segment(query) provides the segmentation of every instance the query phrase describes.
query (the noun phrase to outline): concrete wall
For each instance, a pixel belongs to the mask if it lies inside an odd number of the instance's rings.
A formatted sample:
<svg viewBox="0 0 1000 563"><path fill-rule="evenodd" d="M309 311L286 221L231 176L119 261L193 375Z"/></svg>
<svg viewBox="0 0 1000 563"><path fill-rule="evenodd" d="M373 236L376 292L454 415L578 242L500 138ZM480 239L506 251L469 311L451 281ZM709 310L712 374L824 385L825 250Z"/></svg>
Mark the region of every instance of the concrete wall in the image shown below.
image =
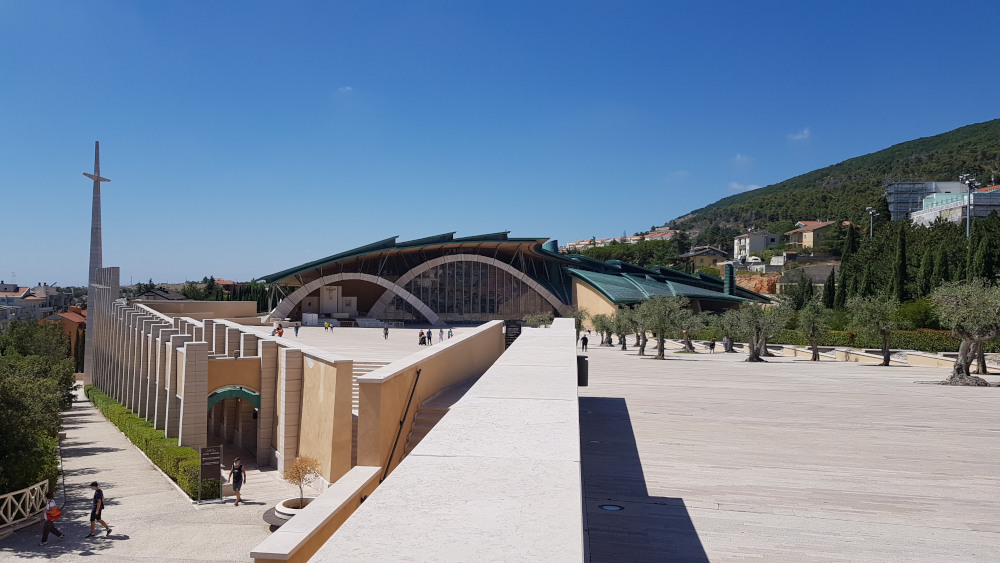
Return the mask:
<svg viewBox="0 0 1000 563"><path fill-rule="evenodd" d="M617 306L613 304L602 295L587 284L575 278L572 287L572 296L573 304L578 308L587 312L591 317L598 314L602 314L611 315L617 310ZM589 318L583 323L589 328L593 328L593 325Z"/></svg>
<svg viewBox="0 0 1000 563"><path fill-rule="evenodd" d="M456 383L483 374L504 352L504 339L501 321L493 321L483 325L473 332L461 335L380 368L359 378L358 465L392 467L403 457L405 444L419 403L439 391ZM414 385L418 369L420 376L401 433L399 425ZM398 435L399 439L391 461L389 457Z"/></svg>
<svg viewBox="0 0 1000 563"><path fill-rule="evenodd" d="M242 386L259 393L261 388L261 366L260 359L256 357L243 357L236 359L229 357L213 358L208 360L208 389L210 394L223 386Z"/></svg>
<svg viewBox="0 0 1000 563"><path fill-rule="evenodd" d="M329 361L307 354L303 357L302 380L302 421L309 421L300 428L299 454L314 457L320 461L322 477L328 482L334 482L349 471L351 467L352 429L352 393L353 361Z"/></svg>
<svg viewBox="0 0 1000 563"><path fill-rule="evenodd" d="M585 561L579 422L573 319L556 319L550 329L525 329L521 336L456 404L312 558L313 562L354 561Z"/></svg>
<svg viewBox="0 0 1000 563"><path fill-rule="evenodd" d="M143 301L141 304L164 315L189 317L199 321L206 318L250 317L257 316L257 303L253 301Z"/></svg>

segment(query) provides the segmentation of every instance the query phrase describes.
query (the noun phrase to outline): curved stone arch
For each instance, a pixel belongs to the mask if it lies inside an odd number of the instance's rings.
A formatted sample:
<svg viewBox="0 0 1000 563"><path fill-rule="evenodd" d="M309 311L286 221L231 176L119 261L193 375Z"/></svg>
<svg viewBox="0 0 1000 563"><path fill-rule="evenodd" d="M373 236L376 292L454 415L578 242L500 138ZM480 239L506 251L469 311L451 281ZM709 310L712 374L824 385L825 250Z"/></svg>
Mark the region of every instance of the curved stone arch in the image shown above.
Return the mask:
<svg viewBox="0 0 1000 563"><path fill-rule="evenodd" d="M455 254L438 257L418 265L405 273L396 280L396 285L403 287L423 272L440 265L455 262L479 262L496 267L509 273L526 284L547 301L561 314L565 314L567 306L563 303L553 294L529 276L512 266L494 258L473 254ZM394 296L387 290L378 300L369 312L369 316L378 318L384 315L385 311Z"/></svg>
<svg viewBox="0 0 1000 563"><path fill-rule="evenodd" d="M361 273L339 273L325 276L302 286L284 298L268 316L272 318L286 318L295 306L303 299L318 288L345 280L358 280L373 283L386 288L386 293L391 293L401 297L425 317L430 324L435 325L441 324L438 315L415 296L406 290L402 286L377 276Z"/></svg>
<svg viewBox="0 0 1000 563"><path fill-rule="evenodd" d="M227 386L216 390L207 395L207 409L210 411L213 407L217 403L228 398L236 398L245 400L258 409L261 408L259 392L254 392L246 388L234 386Z"/></svg>

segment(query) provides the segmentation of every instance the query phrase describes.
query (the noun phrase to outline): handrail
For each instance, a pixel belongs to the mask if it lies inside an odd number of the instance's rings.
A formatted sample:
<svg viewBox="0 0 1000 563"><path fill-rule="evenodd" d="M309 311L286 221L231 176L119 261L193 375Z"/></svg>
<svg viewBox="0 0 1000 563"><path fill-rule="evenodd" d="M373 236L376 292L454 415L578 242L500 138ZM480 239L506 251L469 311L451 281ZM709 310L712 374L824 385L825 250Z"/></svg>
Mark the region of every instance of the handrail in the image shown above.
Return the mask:
<svg viewBox="0 0 1000 563"><path fill-rule="evenodd" d="M48 491L49 481L45 480L20 490L0 495L0 528L16 524L34 516L42 510L46 502L45 495Z"/></svg>
<svg viewBox="0 0 1000 563"><path fill-rule="evenodd" d="M402 430L410 408L421 373L421 369L417 368L416 374L412 388L405 408L399 422L399 426L397 432L389 457L387 458L385 468L382 476L379 482L383 482L386 478L390 469L392 460L400 439Z"/></svg>

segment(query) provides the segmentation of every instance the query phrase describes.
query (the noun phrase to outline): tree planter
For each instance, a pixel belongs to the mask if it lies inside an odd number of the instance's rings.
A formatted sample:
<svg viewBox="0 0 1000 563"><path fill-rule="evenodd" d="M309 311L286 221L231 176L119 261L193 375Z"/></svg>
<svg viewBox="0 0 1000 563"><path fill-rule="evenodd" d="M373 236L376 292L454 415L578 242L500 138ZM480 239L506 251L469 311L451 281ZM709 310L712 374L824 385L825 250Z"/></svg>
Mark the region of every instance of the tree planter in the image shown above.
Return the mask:
<svg viewBox="0 0 1000 563"><path fill-rule="evenodd" d="M291 518L303 510L315 497L305 497L301 499L301 506L299 497L296 497L284 500L275 507L275 515L280 518L287 520Z"/></svg>

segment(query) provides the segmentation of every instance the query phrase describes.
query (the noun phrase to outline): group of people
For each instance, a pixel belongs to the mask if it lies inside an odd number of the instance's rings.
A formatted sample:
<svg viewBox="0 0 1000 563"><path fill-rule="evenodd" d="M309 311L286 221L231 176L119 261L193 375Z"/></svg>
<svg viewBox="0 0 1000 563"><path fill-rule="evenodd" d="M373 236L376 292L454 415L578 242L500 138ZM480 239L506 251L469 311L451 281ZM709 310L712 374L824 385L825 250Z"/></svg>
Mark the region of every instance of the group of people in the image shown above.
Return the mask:
<svg viewBox="0 0 1000 563"><path fill-rule="evenodd" d="M433 345L433 332L430 328L425 331L420 329L418 336L418 341L419 345ZM438 341L442 342L446 337L444 329L440 328L438 334ZM447 332L447 338L450 339L453 337L453 332L450 327ZM385 328L386 337L387 339L387 334L388 328Z"/></svg>
<svg viewBox="0 0 1000 563"><path fill-rule="evenodd" d="M727 333L724 337L722 343L724 352L733 352L733 342ZM589 340L588 335L591 334L591 329L587 329L587 333L580 338L580 343L582 351L588 351L588 344ZM715 349L717 341L715 337L712 337L708 343L709 353L715 353Z"/></svg>
<svg viewBox="0 0 1000 563"><path fill-rule="evenodd" d="M44 518L42 536L40 546L46 545L50 534L61 540L65 537L65 534L56 528L56 521L62 517L62 510L55 500L53 492L45 492L46 503L44 507ZM95 537L97 523L104 527L106 536L110 536L112 529L108 523L103 520L103 511L105 507L105 496L97 481L90 483L90 487L94 492L90 516L90 531L86 538ZM229 473L229 480L232 484L236 497L235 506L239 506L241 500L241 491L243 484L246 480L246 471L239 457L236 457Z"/></svg>
<svg viewBox="0 0 1000 563"><path fill-rule="evenodd" d="M66 535L56 528L55 523L62 515L61 507L55 502L53 492L49 491L45 494L46 502L44 509L44 519L42 536L40 545L46 545L50 534L54 535L61 541ZM102 515L105 505L105 499L103 491L96 481L89 484L94 493L90 517L90 532L85 538L95 537L96 526L99 522L106 530L106 536L110 536L112 529L103 519Z"/></svg>

